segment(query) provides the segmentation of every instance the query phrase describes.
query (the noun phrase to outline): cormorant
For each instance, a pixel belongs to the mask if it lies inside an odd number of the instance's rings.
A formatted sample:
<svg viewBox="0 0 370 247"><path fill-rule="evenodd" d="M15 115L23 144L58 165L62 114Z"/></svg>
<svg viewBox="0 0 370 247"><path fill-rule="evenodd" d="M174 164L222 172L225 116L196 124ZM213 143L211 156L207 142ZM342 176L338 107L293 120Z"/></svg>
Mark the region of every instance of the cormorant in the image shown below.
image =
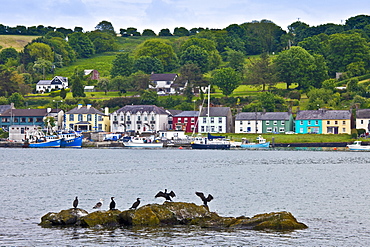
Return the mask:
<svg viewBox="0 0 370 247"><path fill-rule="evenodd" d="M76 209L78 205L79 201L78 202L78 197L76 196L75 200L73 202L73 207Z"/></svg>
<svg viewBox="0 0 370 247"><path fill-rule="evenodd" d="M96 204L93 208L93 209L97 209L101 208L103 201L103 199L100 199L100 201L96 203Z"/></svg>
<svg viewBox="0 0 370 247"><path fill-rule="evenodd" d="M110 208L110 210L114 210L116 205L115 201L114 200L113 201L114 197L111 197Z"/></svg>
<svg viewBox="0 0 370 247"><path fill-rule="evenodd" d="M208 208L207 203L208 202L210 202L213 198L214 197L210 194L208 194L208 198L207 196L206 198L202 192L195 192L195 194L201 198L205 207L206 205Z"/></svg>
<svg viewBox="0 0 370 247"><path fill-rule="evenodd" d="M130 209L135 209L139 206L140 202L140 198L137 198L137 201L135 201Z"/></svg>
<svg viewBox="0 0 370 247"><path fill-rule="evenodd" d="M174 192L172 191L168 193L167 194L167 190L166 188L164 192L161 191L156 194L155 198L160 197L164 197L166 200L167 202L167 200L172 201L171 197L175 197L176 196Z"/></svg>

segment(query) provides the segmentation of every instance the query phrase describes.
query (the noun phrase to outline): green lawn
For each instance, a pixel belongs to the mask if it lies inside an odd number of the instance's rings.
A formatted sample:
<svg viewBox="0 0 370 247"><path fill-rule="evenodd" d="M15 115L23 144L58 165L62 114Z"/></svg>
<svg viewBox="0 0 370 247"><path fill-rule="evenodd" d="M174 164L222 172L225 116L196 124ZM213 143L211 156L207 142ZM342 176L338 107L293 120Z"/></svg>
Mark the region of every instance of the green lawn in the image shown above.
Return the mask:
<svg viewBox="0 0 370 247"><path fill-rule="evenodd" d="M25 46L30 42L35 39L39 37L40 36L22 35L0 35L0 47L5 48L9 48L11 47L15 49L19 52L23 50L24 46Z"/></svg>

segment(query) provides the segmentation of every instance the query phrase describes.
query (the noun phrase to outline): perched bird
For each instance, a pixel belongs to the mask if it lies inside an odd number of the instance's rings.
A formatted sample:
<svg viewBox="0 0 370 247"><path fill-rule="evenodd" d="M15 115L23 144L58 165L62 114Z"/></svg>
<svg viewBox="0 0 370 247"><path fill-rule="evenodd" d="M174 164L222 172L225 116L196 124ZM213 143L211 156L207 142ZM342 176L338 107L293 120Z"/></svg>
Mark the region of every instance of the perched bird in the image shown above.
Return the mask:
<svg viewBox="0 0 370 247"><path fill-rule="evenodd" d="M133 204L130 209L135 209L139 206L140 202L140 198L137 198L137 199Z"/></svg>
<svg viewBox="0 0 370 247"><path fill-rule="evenodd" d="M166 200L167 202L167 200L172 201L171 197L175 197L176 196L174 192L172 191L168 193L166 188L164 192L161 191L156 194L155 198L160 197L164 197Z"/></svg>
<svg viewBox="0 0 370 247"><path fill-rule="evenodd" d="M101 208L103 201L103 199L100 199L99 202L97 202L95 206L94 205L93 209L97 209Z"/></svg>
<svg viewBox="0 0 370 247"><path fill-rule="evenodd" d="M110 208L110 210L114 210L116 205L115 200L114 202L114 197L111 197Z"/></svg>
<svg viewBox="0 0 370 247"><path fill-rule="evenodd" d="M207 206L207 203L211 201L213 198L214 197L210 194L208 194L208 198L207 196L206 198L202 192L195 192L195 194L201 198L203 202L204 206Z"/></svg>
<svg viewBox="0 0 370 247"><path fill-rule="evenodd" d="M74 201L73 202L73 207L76 208L77 208L79 201L78 202L78 197L76 196Z"/></svg>

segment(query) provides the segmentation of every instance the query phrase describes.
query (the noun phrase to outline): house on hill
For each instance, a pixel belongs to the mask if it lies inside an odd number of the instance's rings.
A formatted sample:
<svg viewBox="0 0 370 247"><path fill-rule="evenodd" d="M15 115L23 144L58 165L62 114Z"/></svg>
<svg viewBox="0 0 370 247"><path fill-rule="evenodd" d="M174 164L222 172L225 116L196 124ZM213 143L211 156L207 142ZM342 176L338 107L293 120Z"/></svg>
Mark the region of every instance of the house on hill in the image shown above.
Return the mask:
<svg viewBox="0 0 370 247"><path fill-rule="evenodd" d="M68 77L56 76L51 80L41 80L37 83L36 88L36 92L39 93L45 93L49 92L53 90L59 90L63 88L66 89L68 88Z"/></svg>
<svg viewBox="0 0 370 247"><path fill-rule="evenodd" d="M91 70L84 70L84 74L85 76L89 76L89 79L92 80L99 80L100 78L100 74L97 70L93 69L89 69Z"/></svg>
<svg viewBox="0 0 370 247"><path fill-rule="evenodd" d="M158 95L165 95L174 94L177 92L179 93L183 91L187 84L187 82L180 82L178 79L178 75L176 74L153 74L155 73L151 74L149 79L150 83L149 88L157 89L156 90Z"/></svg>

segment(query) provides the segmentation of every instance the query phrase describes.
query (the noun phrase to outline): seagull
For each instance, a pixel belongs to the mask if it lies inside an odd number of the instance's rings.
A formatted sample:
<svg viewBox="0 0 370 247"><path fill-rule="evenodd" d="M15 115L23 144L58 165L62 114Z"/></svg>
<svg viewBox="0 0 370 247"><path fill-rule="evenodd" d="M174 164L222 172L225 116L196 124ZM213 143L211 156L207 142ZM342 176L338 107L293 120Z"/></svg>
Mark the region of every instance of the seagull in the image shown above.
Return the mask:
<svg viewBox="0 0 370 247"><path fill-rule="evenodd" d="M95 206L94 205L93 209L97 209L101 208L103 201L103 199L100 199L99 202L97 202Z"/></svg>
<svg viewBox="0 0 370 247"><path fill-rule="evenodd" d="M208 207L207 202L210 202L213 198L214 197L210 194L208 194L208 198L207 196L206 198L202 192L195 192L195 194L201 198L203 202L204 206Z"/></svg>
<svg viewBox="0 0 370 247"><path fill-rule="evenodd" d="M76 196L74 201L73 202L73 207L76 209L78 205L79 201L78 202L78 197Z"/></svg>
<svg viewBox="0 0 370 247"><path fill-rule="evenodd" d="M110 210L114 210L116 205L115 201L114 200L113 201L114 197L111 197L110 208Z"/></svg>
<svg viewBox="0 0 370 247"><path fill-rule="evenodd" d="M140 202L140 198L137 198L137 201L135 201L130 209L135 209L139 206Z"/></svg>
<svg viewBox="0 0 370 247"><path fill-rule="evenodd" d="M174 192L172 191L168 193L167 194L167 190L166 188L164 192L160 191L156 194L155 198L160 197L164 197L166 200L167 202L167 200L172 201L171 197L175 197L176 196Z"/></svg>

